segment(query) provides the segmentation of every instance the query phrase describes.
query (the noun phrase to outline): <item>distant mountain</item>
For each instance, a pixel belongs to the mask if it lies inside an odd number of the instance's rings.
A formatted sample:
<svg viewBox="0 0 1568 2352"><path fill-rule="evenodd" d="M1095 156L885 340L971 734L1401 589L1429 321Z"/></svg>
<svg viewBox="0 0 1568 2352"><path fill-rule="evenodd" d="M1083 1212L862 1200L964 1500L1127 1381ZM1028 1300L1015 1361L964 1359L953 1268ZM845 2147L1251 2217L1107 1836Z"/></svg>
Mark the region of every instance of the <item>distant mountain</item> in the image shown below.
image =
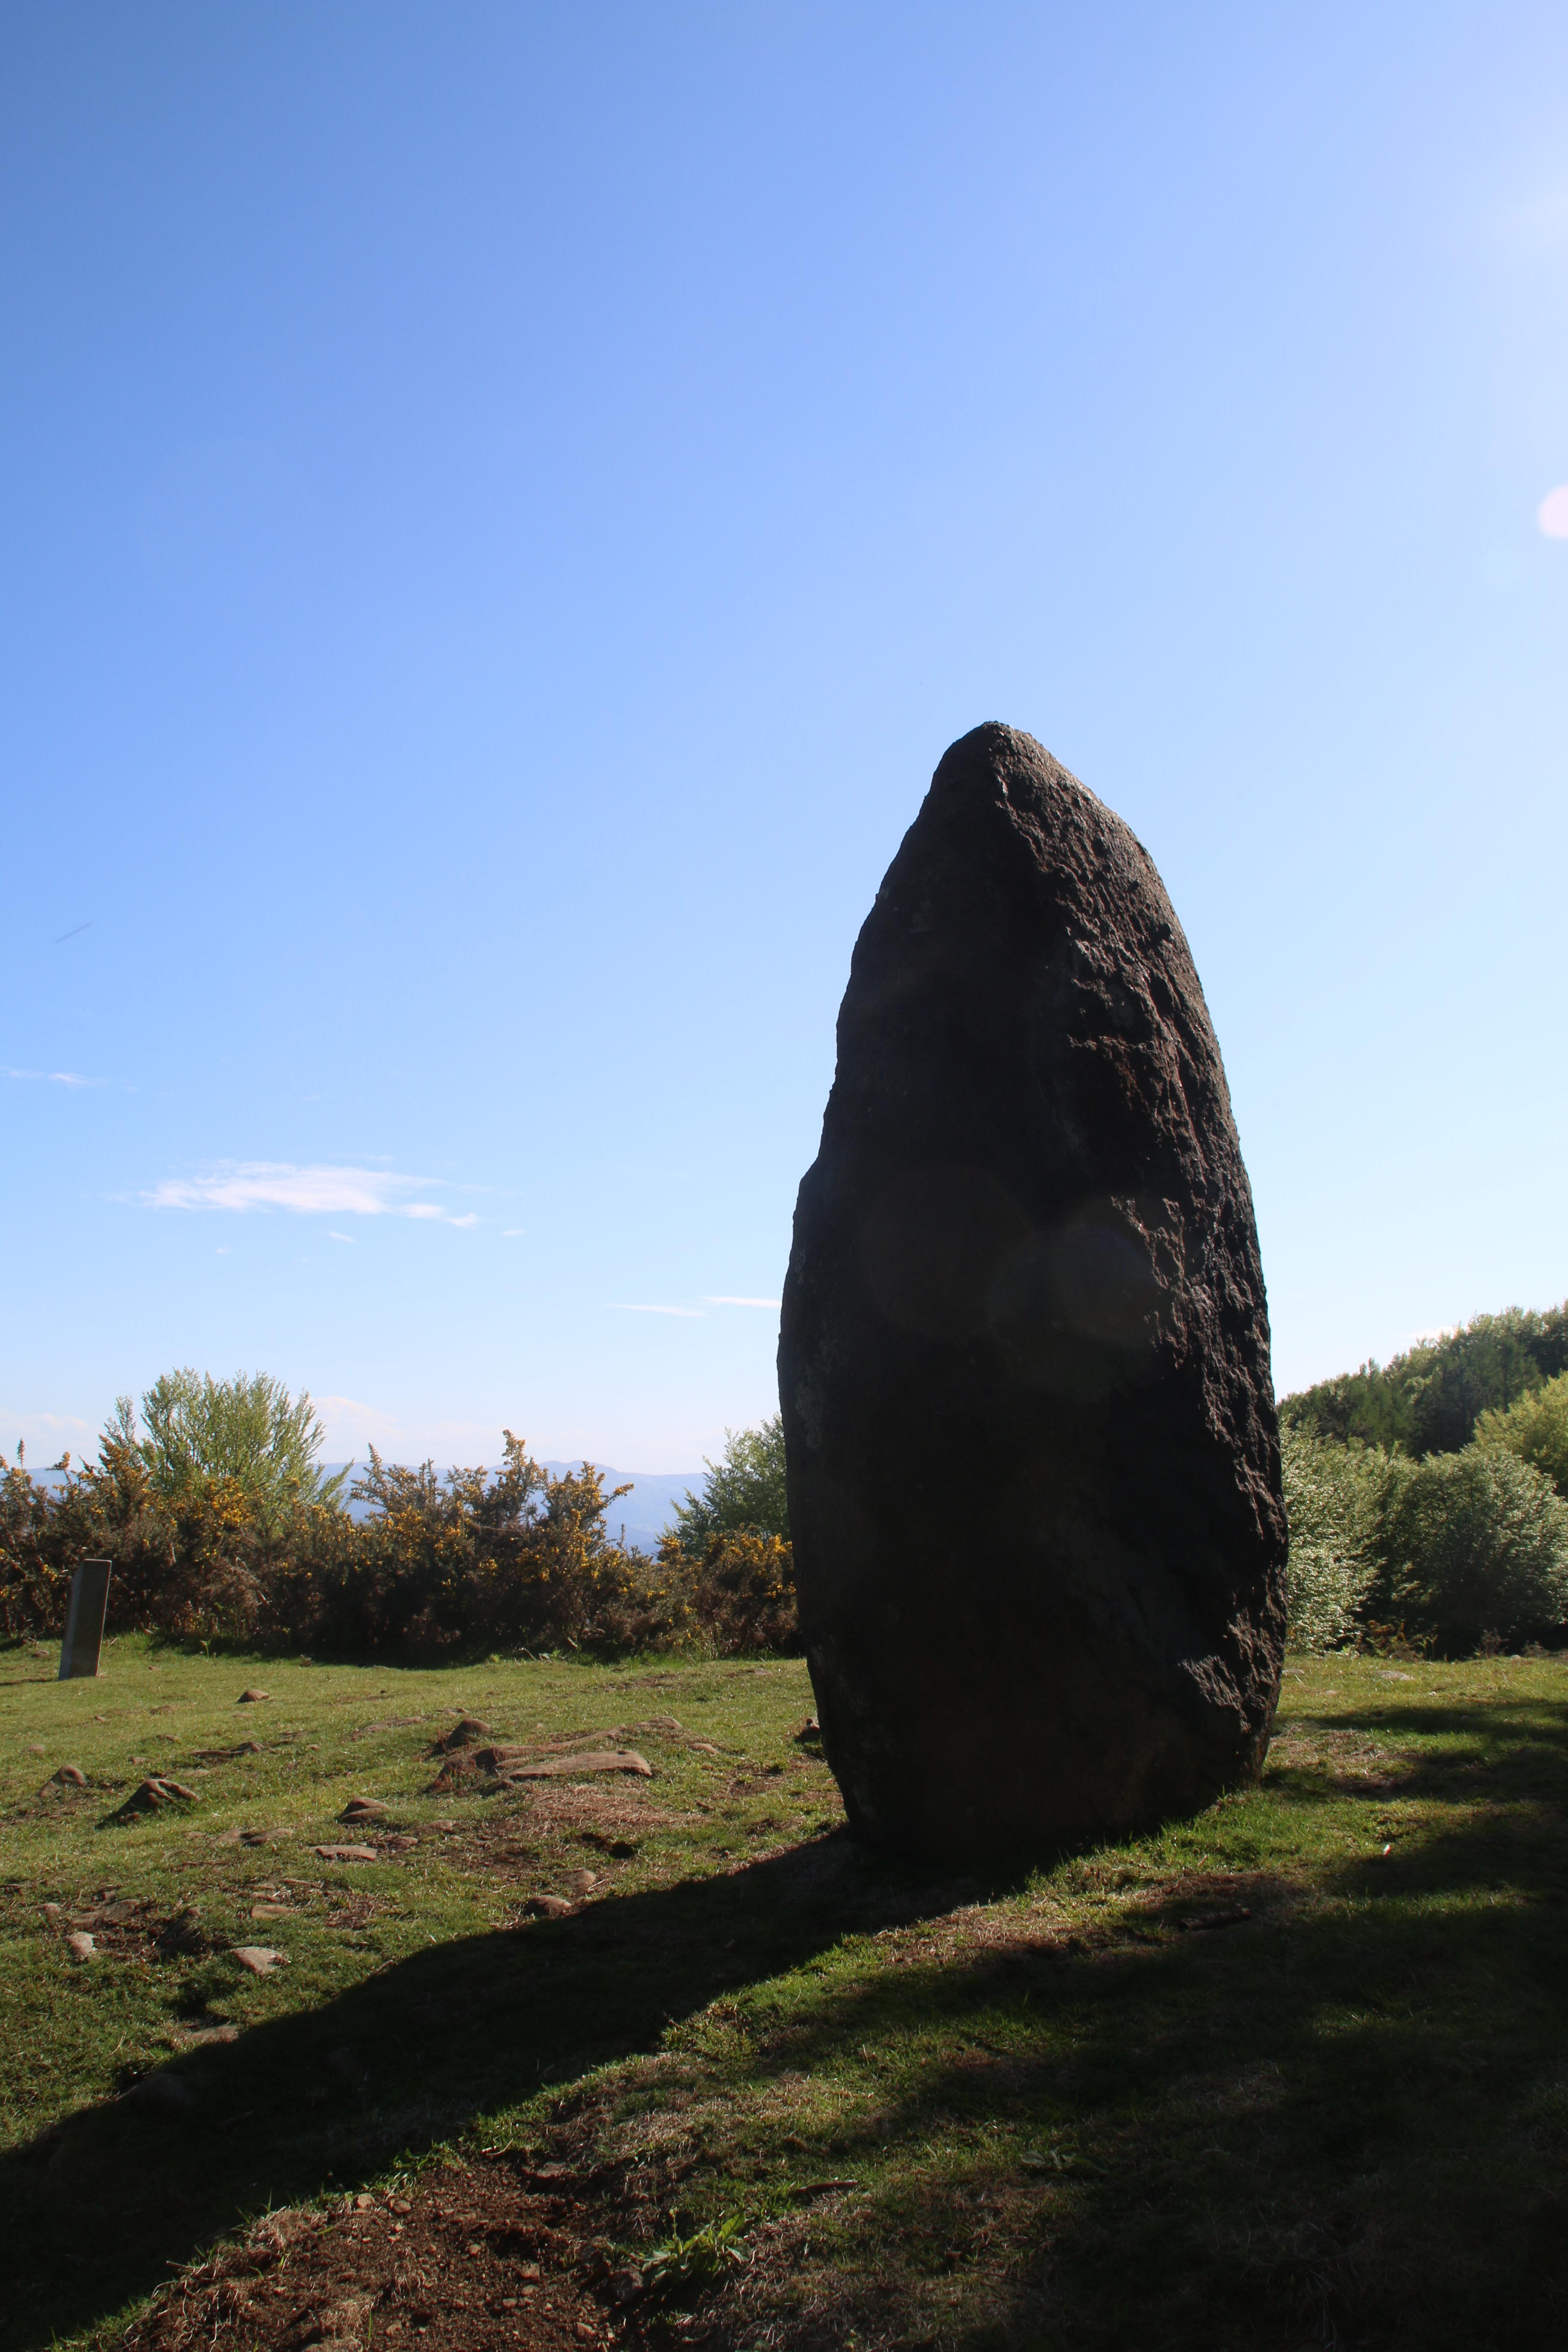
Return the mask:
<svg viewBox="0 0 1568 2352"><path fill-rule="evenodd" d="M612 1539L624 1542L649 1550L656 1549L662 1533L689 1491L700 1493L707 1475L701 1470L685 1474L654 1474L600 1467L606 1493L622 1484L631 1484L633 1491L611 1505L605 1522ZM577 1462L548 1461L542 1465L556 1475L580 1467Z"/></svg>

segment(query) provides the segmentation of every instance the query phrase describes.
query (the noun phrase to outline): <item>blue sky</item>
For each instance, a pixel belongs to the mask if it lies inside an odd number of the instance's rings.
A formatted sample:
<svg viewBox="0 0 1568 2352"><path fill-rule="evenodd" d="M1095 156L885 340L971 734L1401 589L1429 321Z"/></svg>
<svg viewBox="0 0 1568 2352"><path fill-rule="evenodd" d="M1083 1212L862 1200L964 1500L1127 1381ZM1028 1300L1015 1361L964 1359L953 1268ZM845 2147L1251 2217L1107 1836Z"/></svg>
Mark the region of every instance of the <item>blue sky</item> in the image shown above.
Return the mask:
<svg viewBox="0 0 1568 2352"><path fill-rule="evenodd" d="M1568 657L1568 18L1558 6L723 6L12 4L0 17L0 399L5 1266L0 1440L49 1459L170 1364L272 1370L324 1402L331 1448L493 1460L505 1423L543 1453L681 1470L773 1405L777 1300L796 1181L814 1154L852 939L945 744L985 717L1026 726L1131 823L1155 856L1189 935L1221 1039L1256 1195L1282 1389L1487 1307L1564 1296L1563 958Z"/></svg>

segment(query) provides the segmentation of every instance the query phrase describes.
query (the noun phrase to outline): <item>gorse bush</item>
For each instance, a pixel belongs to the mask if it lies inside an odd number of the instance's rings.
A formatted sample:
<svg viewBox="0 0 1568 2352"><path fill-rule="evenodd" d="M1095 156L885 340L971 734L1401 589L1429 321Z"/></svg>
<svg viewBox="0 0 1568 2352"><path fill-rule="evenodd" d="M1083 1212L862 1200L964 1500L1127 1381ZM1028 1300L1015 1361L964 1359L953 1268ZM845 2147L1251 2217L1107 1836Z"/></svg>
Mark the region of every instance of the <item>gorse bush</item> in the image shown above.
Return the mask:
<svg viewBox="0 0 1568 2352"><path fill-rule="evenodd" d="M604 1654L700 1643L721 1653L796 1644L789 1546L776 1534L725 1528L693 1551L672 1536L655 1559L610 1542L605 1526L613 1494L591 1464L556 1475L536 1462L508 1431L499 1471L388 1465L374 1450L351 1499L366 1507L357 1518L341 1506L343 1475L324 1480L315 1464L321 1435L309 1405L264 1377L224 1383L177 1373L156 1384L142 1401L143 1436L127 1400L103 1433L97 1460L47 1488L29 1475L21 1458L0 1475L0 1636L16 1639L61 1632L73 1568L85 1556L110 1559L110 1625L185 1637L271 1643L342 1657L578 1648Z"/></svg>

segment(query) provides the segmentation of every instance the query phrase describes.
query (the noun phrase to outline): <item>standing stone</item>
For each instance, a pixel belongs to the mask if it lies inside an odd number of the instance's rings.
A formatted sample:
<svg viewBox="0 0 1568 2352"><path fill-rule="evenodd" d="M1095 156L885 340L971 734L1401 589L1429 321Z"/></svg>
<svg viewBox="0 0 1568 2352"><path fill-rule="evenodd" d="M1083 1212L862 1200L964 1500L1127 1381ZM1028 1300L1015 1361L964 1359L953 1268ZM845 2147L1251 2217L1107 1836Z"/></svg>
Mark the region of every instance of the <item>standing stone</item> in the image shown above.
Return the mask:
<svg viewBox="0 0 1568 2352"><path fill-rule="evenodd" d="M1129 829L1027 734L988 723L948 750L855 947L819 1155L800 1186L778 1359L798 1600L826 1751L858 1833L913 1856L947 1861L1063 1850L1143 1831L1258 1776L1277 1701L1283 1637L1286 1534L1266 1306L1252 1205L1216 1042L1186 942L1152 861Z"/></svg>
<svg viewBox="0 0 1568 2352"><path fill-rule="evenodd" d="M98 1676L112 1564L107 1560L87 1559L81 1562L73 1574L66 1630L58 1669L58 1680Z"/></svg>

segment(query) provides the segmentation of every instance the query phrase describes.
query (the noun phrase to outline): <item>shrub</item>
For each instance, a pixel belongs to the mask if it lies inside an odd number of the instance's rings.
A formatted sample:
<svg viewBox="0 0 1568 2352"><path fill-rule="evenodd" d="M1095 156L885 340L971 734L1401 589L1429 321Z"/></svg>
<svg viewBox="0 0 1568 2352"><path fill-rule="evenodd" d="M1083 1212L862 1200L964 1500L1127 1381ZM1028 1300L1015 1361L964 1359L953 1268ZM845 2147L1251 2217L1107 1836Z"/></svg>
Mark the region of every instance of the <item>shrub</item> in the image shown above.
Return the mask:
<svg viewBox="0 0 1568 2352"><path fill-rule="evenodd" d="M19 1445L16 1464L0 1464L0 1639L10 1641L39 1638L63 1623L62 1589L65 1580L50 1538L51 1496L26 1470L24 1451Z"/></svg>
<svg viewBox="0 0 1568 2352"><path fill-rule="evenodd" d="M1563 1373L1524 1396L1506 1411L1497 1410L1483 1412L1478 1420L1476 1436L1478 1444L1503 1449L1533 1465L1552 1480L1561 1496L1568 1497L1568 1373Z"/></svg>
<svg viewBox="0 0 1568 2352"><path fill-rule="evenodd" d="M776 1535L741 1529L715 1532L697 1559L683 1550L677 1538L666 1537L658 1558L675 1590L684 1591L691 1626L720 1654L738 1654L759 1650L789 1653L800 1648L791 1545Z"/></svg>
<svg viewBox="0 0 1568 2352"><path fill-rule="evenodd" d="M1289 1640L1297 1646L1318 1651L1341 1647L1356 1638L1361 1613L1378 1574L1378 1518L1389 1475L1389 1459L1380 1449L1332 1444L1288 1425L1281 1429L1281 1450L1289 1538L1287 1575Z"/></svg>
<svg viewBox="0 0 1568 2352"><path fill-rule="evenodd" d="M429 1463L416 1470L384 1464L373 1448L369 1471L353 1487L353 1497L372 1504L371 1515L357 1527L342 1513L313 1507L309 1528L277 1579L277 1627L319 1649L353 1653L494 1648L615 1650L664 1645L687 1632L687 1605L647 1557L608 1542L604 1514L623 1487L606 1496L600 1473L590 1465L556 1476L531 1460L521 1441L506 1432L501 1471L456 1469L441 1479Z"/></svg>
<svg viewBox="0 0 1568 2352"><path fill-rule="evenodd" d="M136 1411L130 1397L121 1397L103 1437L113 1450L141 1456L153 1490L163 1503L179 1507L185 1496L232 1486L244 1497L248 1518L264 1538L279 1534L299 1507L337 1501L349 1475L346 1468L329 1477L318 1463L324 1435L307 1392L295 1401L282 1382L267 1374L239 1374L221 1381L187 1368L162 1375L140 1401L148 1435L138 1438Z"/></svg>
<svg viewBox="0 0 1568 2352"><path fill-rule="evenodd" d="M1542 1471L1503 1447L1471 1445L1456 1454L1435 1455L1419 1464L1401 1465L1384 1501L1378 1598L1447 1654L1472 1654L1489 1635L1515 1646L1525 1640L1562 1640L1568 1628L1568 1507Z"/></svg>
<svg viewBox="0 0 1568 2352"><path fill-rule="evenodd" d="M745 1529L787 1542L790 1535L785 1488L785 1465L782 1414L775 1414L754 1428L739 1432L726 1431L723 1454L718 1465L705 1460L707 1474L701 1496L690 1494L675 1509L672 1533L689 1557L699 1558L715 1535Z"/></svg>

